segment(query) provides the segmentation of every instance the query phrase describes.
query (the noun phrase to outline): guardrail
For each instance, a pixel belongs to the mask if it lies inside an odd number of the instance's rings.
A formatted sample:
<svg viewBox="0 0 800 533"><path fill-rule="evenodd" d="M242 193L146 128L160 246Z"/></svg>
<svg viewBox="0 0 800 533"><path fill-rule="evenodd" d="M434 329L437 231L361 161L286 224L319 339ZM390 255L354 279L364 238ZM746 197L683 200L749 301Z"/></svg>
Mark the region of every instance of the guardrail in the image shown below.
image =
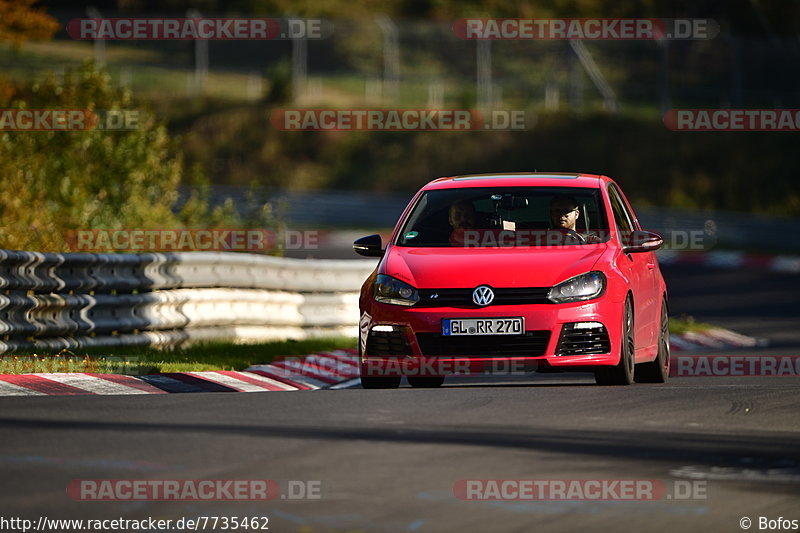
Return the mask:
<svg viewBox="0 0 800 533"><path fill-rule="evenodd" d="M148 345L173 346L191 341L220 339L259 340L282 338L300 338L330 334L356 336L358 288L376 265L373 260L300 260L250 254L205 252L129 254L47 253L0 250L0 353L20 349L70 349L94 346Z"/></svg>

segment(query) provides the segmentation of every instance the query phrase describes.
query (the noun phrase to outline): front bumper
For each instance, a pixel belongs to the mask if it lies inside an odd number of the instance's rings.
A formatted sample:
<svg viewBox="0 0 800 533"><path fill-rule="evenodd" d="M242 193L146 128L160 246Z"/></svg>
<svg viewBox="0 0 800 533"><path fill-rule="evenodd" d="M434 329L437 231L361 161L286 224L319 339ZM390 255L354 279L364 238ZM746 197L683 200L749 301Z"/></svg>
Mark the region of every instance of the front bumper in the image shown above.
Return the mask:
<svg viewBox="0 0 800 533"><path fill-rule="evenodd" d="M621 309L606 295L595 300L570 304L536 304L491 306L483 308L446 307L438 308L406 308L373 302L368 311L362 311L360 334L361 375L444 375L458 373L527 373L531 371L585 371L600 366L618 365L621 330ZM442 320L448 318L487 318L491 317L523 317L526 339L516 336L488 336L442 337ZM576 324L599 323L605 342L584 343L580 336L572 343L565 342L565 334Z"/></svg>

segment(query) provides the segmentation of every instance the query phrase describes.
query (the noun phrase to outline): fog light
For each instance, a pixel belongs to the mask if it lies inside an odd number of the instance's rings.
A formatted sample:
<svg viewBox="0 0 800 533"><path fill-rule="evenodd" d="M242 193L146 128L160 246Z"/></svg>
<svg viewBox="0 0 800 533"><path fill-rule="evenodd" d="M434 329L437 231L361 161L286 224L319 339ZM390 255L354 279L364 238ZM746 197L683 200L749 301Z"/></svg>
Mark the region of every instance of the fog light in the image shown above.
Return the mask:
<svg viewBox="0 0 800 533"><path fill-rule="evenodd" d="M599 322L579 322L577 323L573 323L572 326L573 329L588 329L599 328L603 327L603 324Z"/></svg>

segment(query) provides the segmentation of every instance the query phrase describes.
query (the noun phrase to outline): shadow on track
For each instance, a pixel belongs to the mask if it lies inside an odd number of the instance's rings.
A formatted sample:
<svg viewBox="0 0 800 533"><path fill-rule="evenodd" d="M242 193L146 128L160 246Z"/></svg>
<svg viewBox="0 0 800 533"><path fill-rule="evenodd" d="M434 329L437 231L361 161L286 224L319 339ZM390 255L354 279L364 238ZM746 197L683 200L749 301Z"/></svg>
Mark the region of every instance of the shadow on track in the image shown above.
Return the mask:
<svg viewBox="0 0 800 533"><path fill-rule="evenodd" d="M180 424L42 420L0 418L0 430L46 430L120 432L183 434L187 433L234 434L256 437L313 440L364 441L421 444L461 445L510 448L611 457L629 457L633 459L657 461L664 460L718 465L731 464L741 465L745 460L750 468L766 468L780 465L784 467L800 465L800 439L796 434L783 432L762 433L751 436L641 430L636 431L613 429L607 431L589 430L559 430L538 427L526 432L523 428L503 426L472 427L469 431L460 427L426 426L394 428L338 427L285 425L277 426L206 424Z"/></svg>

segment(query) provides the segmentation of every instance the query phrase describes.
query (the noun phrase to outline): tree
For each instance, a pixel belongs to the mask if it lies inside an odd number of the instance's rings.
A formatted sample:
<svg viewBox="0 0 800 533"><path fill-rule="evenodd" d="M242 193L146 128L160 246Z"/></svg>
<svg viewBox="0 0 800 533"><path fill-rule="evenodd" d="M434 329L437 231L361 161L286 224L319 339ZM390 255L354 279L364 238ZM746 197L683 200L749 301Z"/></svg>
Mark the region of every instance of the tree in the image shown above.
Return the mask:
<svg viewBox="0 0 800 533"><path fill-rule="evenodd" d="M59 23L55 18L45 13L43 9L37 9L32 6L39 0L0 0L0 41L6 41L11 42L18 46L28 40L43 40L52 39L59 27Z"/></svg>
<svg viewBox="0 0 800 533"><path fill-rule="evenodd" d="M87 63L77 70L67 71L62 81L51 73L44 81L19 84L0 83L0 109L85 109L99 113L109 110L137 111L139 118L137 128L125 131L105 131L98 129L71 131L0 131L0 242L0 247L41 251L66 251L69 230L86 229L171 229L187 227L242 227L243 223L230 203L224 208L210 209L202 195L195 194L177 212L178 186L183 178L182 156L164 126L143 110L135 107L129 92L113 87L107 73L95 70L93 64ZM202 181L202 176L197 175L193 182Z"/></svg>

